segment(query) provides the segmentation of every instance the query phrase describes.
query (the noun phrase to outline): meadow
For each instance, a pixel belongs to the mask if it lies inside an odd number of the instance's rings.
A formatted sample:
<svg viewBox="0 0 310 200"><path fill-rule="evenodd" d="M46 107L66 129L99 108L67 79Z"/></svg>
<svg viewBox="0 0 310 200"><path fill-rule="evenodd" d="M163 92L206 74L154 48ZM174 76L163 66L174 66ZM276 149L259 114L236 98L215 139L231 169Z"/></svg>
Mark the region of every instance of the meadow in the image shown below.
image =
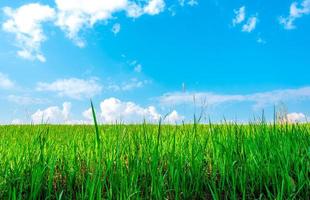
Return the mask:
<svg viewBox="0 0 310 200"><path fill-rule="evenodd" d="M20 125L0 126L0 199L310 199L310 124L269 124L262 122L244 125L238 124L212 124L154 125L144 123L137 125L127 125L121 124L88 126L90 125Z"/></svg>

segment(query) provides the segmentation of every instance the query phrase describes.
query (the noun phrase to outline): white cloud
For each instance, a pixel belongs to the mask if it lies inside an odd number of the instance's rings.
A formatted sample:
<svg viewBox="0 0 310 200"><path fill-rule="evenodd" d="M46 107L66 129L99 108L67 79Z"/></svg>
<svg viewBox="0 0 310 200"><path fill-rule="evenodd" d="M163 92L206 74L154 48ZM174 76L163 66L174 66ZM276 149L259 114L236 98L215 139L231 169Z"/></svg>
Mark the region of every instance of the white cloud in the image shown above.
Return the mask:
<svg viewBox="0 0 310 200"><path fill-rule="evenodd" d="M201 104L205 102L209 105L215 105L231 101L242 101L244 100L244 96L240 95L232 95L216 94L211 92L207 92L189 93L190 92L183 93L179 92L176 92L172 93L167 93L160 97L160 103L164 105L173 105L190 104L194 103L194 99L195 100L197 104Z"/></svg>
<svg viewBox="0 0 310 200"><path fill-rule="evenodd" d="M260 37L257 39L257 43L262 44L266 44L266 42L263 38Z"/></svg>
<svg viewBox="0 0 310 200"><path fill-rule="evenodd" d="M10 78L6 75L0 72L0 89L10 89L14 88L15 85L13 81L9 79Z"/></svg>
<svg viewBox="0 0 310 200"><path fill-rule="evenodd" d="M295 113L291 113L287 114L287 120L289 123L293 123L302 122L306 121L306 117L303 113L299 113L293 112Z"/></svg>
<svg viewBox="0 0 310 200"><path fill-rule="evenodd" d="M188 5L193 6L194 6L198 5L198 1L196 0L189 0L188 3Z"/></svg>
<svg viewBox="0 0 310 200"><path fill-rule="evenodd" d="M178 0L180 5L183 6L185 5L185 0Z"/></svg>
<svg viewBox="0 0 310 200"><path fill-rule="evenodd" d="M171 6L167 9L172 17L176 16L177 12L176 11L176 7L177 6L173 5Z"/></svg>
<svg viewBox="0 0 310 200"><path fill-rule="evenodd" d="M122 102L121 100L114 98L108 98L110 99L106 99L100 103L100 107L101 113L100 115L103 122L104 123L115 123L116 121L120 121L126 123L139 123L143 122L144 119L149 122L158 122L161 116L157 111L155 107L151 106L144 108L132 102Z"/></svg>
<svg viewBox="0 0 310 200"><path fill-rule="evenodd" d="M304 88L293 89L273 90L273 91L257 93L247 94L237 94L233 95L229 94L218 94L210 92L202 92L192 93L188 92L184 93L179 92L169 93L165 94L158 99L162 105L174 105L189 104L193 104L195 99L195 104L205 104L208 106L213 106L225 103L234 102L250 102L254 103L254 108L261 108L265 106L272 105L282 101L306 100L310 100L310 87L302 87Z"/></svg>
<svg viewBox="0 0 310 200"><path fill-rule="evenodd" d="M90 98L98 94L102 91L102 86L94 79L86 80L74 78L72 78L68 79L56 80L55 82L49 83L39 82L37 85L36 90L38 91L42 91L55 92L60 96L65 96L76 99L89 98Z"/></svg>
<svg viewBox="0 0 310 200"><path fill-rule="evenodd" d="M296 28L294 24L295 20L309 14L310 12L310 0L303 0L299 6L297 2L293 2L290 7L290 11L289 16L285 17L281 16L279 19L279 23L284 26L284 28L289 30L292 29Z"/></svg>
<svg viewBox="0 0 310 200"><path fill-rule="evenodd" d="M126 82L124 82L120 84L111 84L107 86L107 89L114 91L130 91L136 89L142 88L146 85L150 83L152 81L146 80L139 80L135 78L133 78Z"/></svg>
<svg viewBox="0 0 310 200"><path fill-rule="evenodd" d="M126 102L113 97L103 100L100 104L100 108L97 114L97 119L99 123L110 124L117 122L128 124L133 123L143 123L144 120L149 123L158 123L160 119L163 119L163 123L172 124L179 123L185 118L178 113L178 112L174 110L166 116L162 116L157 110L154 106L149 106L143 107L135 103L130 101ZM31 115L31 123L38 124L44 123L53 124L92 124L93 122L92 110L90 108L81 113L84 119L80 120L75 119L76 116L72 119L71 108L72 106L70 102L64 102L62 107L57 106L53 106L43 109L39 109ZM16 119L12 121L13 124L17 124L28 123L19 119Z"/></svg>
<svg viewBox="0 0 310 200"><path fill-rule="evenodd" d="M121 87L121 90L125 91L129 91L135 89L145 87L143 86L149 82L145 80L146 81L140 81L136 79L132 79L131 81L125 84Z"/></svg>
<svg viewBox="0 0 310 200"><path fill-rule="evenodd" d="M108 98L100 103L100 118L103 123L113 123L118 122L127 123L142 123L144 119L149 123L158 123L161 118L163 119L163 123L173 124L181 122L184 118L183 116L179 115L177 111L174 110L166 116L162 116L157 110L154 106L143 107L133 102L124 102L116 98ZM92 116L91 109L87 109L83 114L84 117L89 120L92 120Z"/></svg>
<svg viewBox="0 0 310 200"><path fill-rule="evenodd" d="M151 15L156 15L163 11L165 7L165 3L164 0L150 0L146 6L144 8L144 13Z"/></svg>
<svg viewBox="0 0 310 200"><path fill-rule="evenodd" d="M182 6L182 7L186 5L186 4L190 6L194 6L198 5L198 1L196 0L186 0L188 1L184 0L178 0L180 6Z"/></svg>
<svg viewBox="0 0 310 200"><path fill-rule="evenodd" d="M184 121L184 117L179 115L177 111L173 110L175 111L173 111L164 118L165 123L173 124L174 123L178 123L182 121L183 119Z"/></svg>
<svg viewBox="0 0 310 200"><path fill-rule="evenodd" d="M21 125L26 123L22 120L20 119L13 119L11 122L12 125Z"/></svg>
<svg viewBox="0 0 310 200"><path fill-rule="evenodd" d="M136 60L132 60L134 61L128 61L127 63L131 66L133 67L135 72L140 73L142 70L142 64L141 64Z"/></svg>
<svg viewBox="0 0 310 200"><path fill-rule="evenodd" d="M21 105L28 105L39 104L43 104L47 102L49 102L45 99L35 98L33 97L25 96L9 95L7 98L8 101L11 102Z"/></svg>
<svg viewBox="0 0 310 200"><path fill-rule="evenodd" d="M91 28L95 24L100 21L105 22L113 18L113 14L123 11L126 12L128 17L137 18L144 14L154 15L158 14L164 10L165 4L163 0L151 0L144 6L128 0L99 1L97 0L56 0L56 4L58 12L57 17L56 25L60 27L66 33L67 37L73 40L77 45L81 47L85 46L85 43L78 35L81 29L86 28Z"/></svg>
<svg viewBox="0 0 310 200"><path fill-rule="evenodd" d="M92 109L90 108L86 110L82 113L82 114L84 118L90 121L93 120Z"/></svg>
<svg viewBox="0 0 310 200"><path fill-rule="evenodd" d="M33 114L31 116L32 122L36 124L45 123L55 124L59 124L66 123L70 118L71 103L68 102L64 102L66 103L63 103L62 108L55 106L49 107L44 110L38 110Z"/></svg>
<svg viewBox="0 0 310 200"><path fill-rule="evenodd" d="M126 10L127 16L133 18L137 18L144 14L143 8L137 4L133 2L128 2L127 8Z"/></svg>
<svg viewBox="0 0 310 200"><path fill-rule="evenodd" d="M81 29L85 27L91 27L99 21L105 21L111 18L113 13L122 10L126 8L127 4L127 0L100 1L96 0L56 0L56 4L58 11L56 25L58 25L61 29L65 31L68 38L72 39L78 46L82 47L86 44L78 37L78 34Z"/></svg>
<svg viewBox="0 0 310 200"><path fill-rule="evenodd" d="M120 32L121 28L121 25L119 23L115 23L113 26L111 31L116 35Z"/></svg>
<svg viewBox="0 0 310 200"><path fill-rule="evenodd" d="M239 10L234 10L235 16L236 17L232 20L233 26L237 26L235 25L242 23L245 19L246 13L245 6L243 6L238 9Z"/></svg>
<svg viewBox="0 0 310 200"><path fill-rule="evenodd" d="M137 64L134 68L134 71L138 73L140 73L142 70L142 65L141 64Z"/></svg>
<svg viewBox="0 0 310 200"><path fill-rule="evenodd" d="M17 55L25 59L32 60L37 60L44 63L47 60L41 52L41 45L47 38L44 33L42 25L47 22L52 22L63 30L68 38L72 40L78 47L85 47L85 41L79 37L79 32L85 28L92 28L96 23L101 22L107 23L109 20L113 19L115 14L121 12L127 13L127 17L136 18L146 14L149 15L156 15L164 11L165 7L165 0L159 0L139 1L121 0L55 0L56 9L50 7L50 6L37 3L26 4L16 9L15 10L9 7L5 7L3 10L8 19L2 24L2 28L6 31L15 34L17 45L20 49L17 53ZM116 25L113 30L114 33L118 33L120 29L120 25Z"/></svg>
<svg viewBox="0 0 310 200"><path fill-rule="evenodd" d="M239 10L234 10L235 16L232 21L233 26L240 25L238 24L243 24L242 27L242 31L245 32L252 32L256 27L256 23L257 25L258 20L257 16L253 16L247 19L247 20L245 23L246 17L246 8L247 7L243 6L238 9Z"/></svg>
<svg viewBox="0 0 310 200"><path fill-rule="evenodd" d="M47 39L43 32L42 25L43 22L51 21L55 18L55 13L54 9L48 6L35 3L31 4L26 4L15 10L9 7L6 7L3 9L5 14L8 18L2 25L3 30L11 33L15 34L17 45L20 49L17 53L17 55L25 59L32 60L38 60L45 63L45 58L41 52L41 43Z"/></svg>
<svg viewBox="0 0 310 200"><path fill-rule="evenodd" d="M257 17L250 17L247 22L247 23L242 26L242 31L245 32L252 32L256 27L257 21L258 21Z"/></svg>

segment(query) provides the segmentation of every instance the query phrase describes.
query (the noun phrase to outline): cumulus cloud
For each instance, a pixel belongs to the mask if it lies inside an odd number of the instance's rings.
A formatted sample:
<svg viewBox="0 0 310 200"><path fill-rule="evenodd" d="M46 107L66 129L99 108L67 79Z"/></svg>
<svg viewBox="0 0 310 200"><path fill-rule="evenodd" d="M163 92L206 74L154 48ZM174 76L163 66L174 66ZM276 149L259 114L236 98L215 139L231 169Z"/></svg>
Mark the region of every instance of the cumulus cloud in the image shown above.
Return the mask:
<svg viewBox="0 0 310 200"><path fill-rule="evenodd" d="M151 15L156 15L163 11L165 7L165 3L164 0L150 0L148 4L144 7L144 13Z"/></svg>
<svg viewBox="0 0 310 200"><path fill-rule="evenodd" d="M256 27L257 21L258 21L257 17L250 17L247 22L248 23L245 23L242 27L242 31L245 32L252 32Z"/></svg>
<svg viewBox="0 0 310 200"><path fill-rule="evenodd" d="M31 116L32 122L36 124L44 123L57 124L65 123L69 120L71 107L71 103L67 102L65 102L64 104L63 102L62 108L55 106L49 107L43 110L38 110L33 114Z"/></svg>
<svg viewBox="0 0 310 200"><path fill-rule="evenodd" d="M90 108L86 110L82 113L82 115L86 120L91 121L93 120L92 111L92 109Z"/></svg>
<svg viewBox="0 0 310 200"><path fill-rule="evenodd" d="M72 106L70 102L64 102L62 106L63 107L53 106L52 106L42 110L40 109L31 115L31 123L38 124L90 124L93 122L91 116L85 120L81 120L72 118L71 110ZM10 123L15 124L27 124L28 122L19 119L15 119Z"/></svg>
<svg viewBox="0 0 310 200"><path fill-rule="evenodd" d="M173 111L164 118L164 122L167 123L171 124L176 123L178 123L182 121L183 119L184 121L184 117L180 115L179 114L178 112L174 110L175 111Z"/></svg>
<svg viewBox="0 0 310 200"><path fill-rule="evenodd" d="M306 121L306 117L305 114L301 113L299 113L293 112L295 113L291 113L287 114L287 120L289 123L293 123L302 122Z"/></svg>
<svg viewBox="0 0 310 200"><path fill-rule="evenodd" d="M9 7L4 7L4 13L8 19L2 24L3 30L14 34L16 39L16 44L20 49L17 53L17 55L25 59L32 60L38 60L41 62L45 62L46 60L44 56L41 52L41 43L47 39L43 32L42 23L53 20L55 16L55 12L54 9L48 6L37 3L33 3L31 4L27 4L20 7L15 10Z"/></svg>
<svg viewBox="0 0 310 200"><path fill-rule="evenodd" d="M39 82L37 85L36 90L39 91L55 92L60 96L64 96L76 99L90 98L98 94L102 91L102 86L94 79L85 80L83 79L72 78L68 79L56 80L57 81L51 83Z"/></svg>
<svg viewBox="0 0 310 200"><path fill-rule="evenodd" d="M243 6L238 9L239 10L234 10L235 16L236 17L232 20L233 26L237 26L235 25L242 23L245 19L246 13L245 6Z"/></svg>
<svg viewBox="0 0 310 200"><path fill-rule="evenodd" d="M103 123L108 124L119 122L128 124L133 123L142 123L145 119L149 123L158 123L162 117L164 123L177 123L184 119L184 117L179 115L177 111L173 111L166 116L162 116L157 110L154 106L143 107L131 101L125 102L113 97L103 100L100 104L100 110L98 115L98 120ZM82 113L84 118L89 122L93 120L91 108L89 108Z"/></svg>
<svg viewBox="0 0 310 200"><path fill-rule="evenodd" d="M254 108L261 108L265 106L272 105L282 101L305 100L310 100L310 87L302 87L304 88L293 89L289 89L277 90L266 92L247 94L233 94L235 95L227 94L219 94L211 92L199 92L195 93L188 92L184 93L178 92L169 93L165 94L158 99L162 105L175 105L190 104L194 103L194 98L196 104L206 104L210 106L213 106L226 103L233 102L250 102L254 103Z"/></svg>
<svg viewBox="0 0 310 200"><path fill-rule="evenodd" d="M127 16L133 18L137 18L143 15L144 13L143 8L139 5L134 2L128 2L127 8L126 10Z"/></svg>
<svg viewBox="0 0 310 200"><path fill-rule="evenodd" d="M0 89L10 89L14 88L15 85L13 81L9 79L9 77L7 75L0 72Z"/></svg>
<svg viewBox="0 0 310 200"><path fill-rule="evenodd" d="M293 2L290 7L290 11L288 16L286 17L281 16L279 19L279 23L286 29L290 30L296 28L296 27L294 24L295 20L309 14L310 12L310 0L303 0L300 4L300 6L297 2Z"/></svg>
<svg viewBox="0 0 310 200"><path fill-rule="evenodd" d="M55 0L55 8L37 3L26 4L16 9L5 7L3 10L7 18L7 19L2 25L3 30L14 34L16 38L16 44L20 49L17 53L17 55L25 59L32 60L38 60L45 63L46 59L41 50L41 45L47 38L43 30L43 24L47 22L51 22L65 32L66 36L74 42L78 47L85 47L85 41L79 37L79 32L85 28L92 28L96 23L101 22L107 23L109 20L114 19L114 15L119 12L123 12L127 13L127 17L137 18L143 15L156 15L165 10L165 4L164 0L159 0L139 1L139 2L127 0L115 0L111 1L105 0ZM113 32L119 32L121 26L116 24Z"/></svg>
<svg viewBox="0 0 310 200"><path fill-rule="evenodd" d="M78 46L83 47L85 43L78 35L81 29L86 28L91 28L95 24L100 21L105 22L113 18L113 14L123 11L127 13L127 16L135 18L139 17L144 14L154 15L158 14L164 10L165 4L163 0L150 0L147 4L143 5L138 4L132 1L126 0L101 1L95 0L56 0L56 4L58 12L57 17L56 25L60 27L66 33L67 37L73 40Z"/></svg>
<svg viewBox="0 0 310 200"><path fill-rule="evenodd" d="M113 13L124 9L127 5L127 0L100 1L96 0L56 0L56 4L58 12L57 17L56 25L60 27L66 33L67 37L73 40L78 46L83 47L85 44L78 36L79 31L84 27L91 27L99 21L103 21L107 20L111 18Z"/></svg>
<svg viewBox="0 0 310 200"><path fill-rule="evenodd" d="M149 123L158 123L161 118L162 122L168 124L174 124L179 123L185 118L175 110L164 116L159 113L157 109L153 106L148 106L144 107L130 101L122 101L116 98L111 97L103 100L100 104L100 108L97 112L97 118L98 122L106 124L112 124L118 122L127 124L136 123L143 123L144 120ZM72 116L71 111L72 106L70 102L64 102L62 106L51 106L44 109L39 109L31 115L31 123L38 124L44 123L51 124L92 124L93 122L92 110L90 108L86 110L81 113L82 115L82 119L77 119L81 117L81 116ZM14 119L11 123L16 124L29 123L19 119Z"/></svg>
<svg viewBox="0 0 310 200"><path fill-rule="evenodd" d="M122 102L121 100L114 98L108 98L110 99L106 99L100 103L100 108L101 112L100 114L101 118L104 123L114 123L117 121L125 122L126 123L135 123L142 122L144 119L150 122L158 122L161 116L158 113L155 107L151 106L144 108L132 102Z"/></svg>

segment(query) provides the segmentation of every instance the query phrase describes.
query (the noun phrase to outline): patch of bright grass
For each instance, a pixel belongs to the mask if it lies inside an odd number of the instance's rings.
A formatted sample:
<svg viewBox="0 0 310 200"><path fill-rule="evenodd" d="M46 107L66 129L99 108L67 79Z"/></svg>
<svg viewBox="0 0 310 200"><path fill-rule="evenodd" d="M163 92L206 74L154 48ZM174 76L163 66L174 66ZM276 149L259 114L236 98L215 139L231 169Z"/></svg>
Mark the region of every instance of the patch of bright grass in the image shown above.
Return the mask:
<svg viewBox="0 0 310 200"><path fill-rule="evenodd" d="M216 125L200 125L196 124L175 126L165 125L132 125L78 126L44 125L0 126L0 199L307 199L310 195L310 128L309 124L293 125L269 125L262 123L245 125L230 124Z"/></svg>

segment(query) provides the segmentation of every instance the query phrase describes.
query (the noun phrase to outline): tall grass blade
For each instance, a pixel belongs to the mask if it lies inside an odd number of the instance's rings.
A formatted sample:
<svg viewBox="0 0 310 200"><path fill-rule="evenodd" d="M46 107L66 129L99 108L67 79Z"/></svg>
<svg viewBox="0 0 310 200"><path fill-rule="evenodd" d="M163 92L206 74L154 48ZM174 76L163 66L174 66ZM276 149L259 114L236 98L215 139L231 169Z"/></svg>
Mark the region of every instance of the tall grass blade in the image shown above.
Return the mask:
<svg viewBox="0 0 310 200"><path fill-rule="evenodd" d="M96 114L92 100L90 100L91 104L92 114L95 127L96 139L98 145L100 145L100 133L97 121Z"/></svg>

